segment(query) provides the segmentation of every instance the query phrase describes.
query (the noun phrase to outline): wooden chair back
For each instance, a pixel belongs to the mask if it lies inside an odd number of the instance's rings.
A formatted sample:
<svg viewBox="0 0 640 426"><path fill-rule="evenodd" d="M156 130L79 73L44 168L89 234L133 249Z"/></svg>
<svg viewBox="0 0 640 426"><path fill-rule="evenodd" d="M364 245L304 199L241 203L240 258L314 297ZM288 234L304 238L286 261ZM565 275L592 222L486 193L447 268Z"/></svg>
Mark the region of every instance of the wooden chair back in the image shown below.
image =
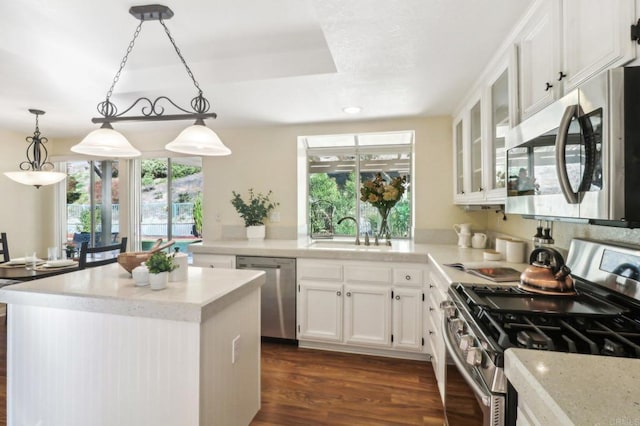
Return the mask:
<svg viewBox="0 0 640 426"><path fill-rule="evenodd" d="M0 233L0 255L3 255L0 259L0 263L8 262L10 259L7 237L5 232L1 232L3 233Z"/></svg>
<svg viewBox="0 0 640 426"><path fill-rule="evenodd" d="M91 267L95 267L117 262L118 254L126 252L127 237L123 237L120 243L97 247L88 247L89 242L83 242L81 246L79 258L79 269L82 269ZM89 254L106 253L108 252L116 252L111 256L90 261L86 261Z"/></svg>

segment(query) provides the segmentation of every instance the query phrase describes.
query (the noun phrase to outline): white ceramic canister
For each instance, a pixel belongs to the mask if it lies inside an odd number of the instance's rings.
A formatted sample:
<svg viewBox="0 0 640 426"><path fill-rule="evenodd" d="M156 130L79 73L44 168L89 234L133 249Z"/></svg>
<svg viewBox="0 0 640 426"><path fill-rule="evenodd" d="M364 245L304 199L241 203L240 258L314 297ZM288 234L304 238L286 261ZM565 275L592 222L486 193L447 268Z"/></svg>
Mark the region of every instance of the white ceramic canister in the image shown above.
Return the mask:
<svg viewBox="0 0 640 426"><path fill-rule="evenodd" d="M502 237L497 237L495 241L495 250L500 253L503 259L507 258L506 257L507 249L507 242L510 241L510 238Z"/></svg>
<svg viewBox="0 0 640 426"><path fill-rule="evenodd" d="M467 248L471 247L471 233L459 233L458 236L458 246L463 248Z"/></svg>
<svg viewBox="0 0 640 426"><path fill-rule="evenodd" d="M186 281L188 276L188 257L186 253L175 252L174 256L173 261L178 267L169 273L169 282Z"/></svg>
<svg viewBox="0 0 640 426"><path fill-rule="evenodd" d="M525 241L512 239L507 241L506 248L506 261L513 263L523 263L525 254Z"/></svg>

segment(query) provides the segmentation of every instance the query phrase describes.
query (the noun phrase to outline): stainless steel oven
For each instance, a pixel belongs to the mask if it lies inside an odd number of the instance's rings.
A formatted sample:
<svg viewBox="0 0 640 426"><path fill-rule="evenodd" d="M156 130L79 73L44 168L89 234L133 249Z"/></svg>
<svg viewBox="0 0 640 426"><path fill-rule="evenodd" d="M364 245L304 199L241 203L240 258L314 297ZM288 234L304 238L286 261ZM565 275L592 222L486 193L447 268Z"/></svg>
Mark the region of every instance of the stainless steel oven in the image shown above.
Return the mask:
<svg viewBox="0 0 640 426"><path fill-rule="evenodd" d="M448 300L441 305L444 312L443 334L451 364L447 366L447 375L445 379L445 413L449 426L475 424L498 426L516 424L517 396L504 374L504 352L512 347L600 356L640 358L640 246L631 246L615 243L574 239L571 244L566 264L571 268L576 292L569 295L535 294L512 284L484 285L457 283L449 287Z"/></svg>

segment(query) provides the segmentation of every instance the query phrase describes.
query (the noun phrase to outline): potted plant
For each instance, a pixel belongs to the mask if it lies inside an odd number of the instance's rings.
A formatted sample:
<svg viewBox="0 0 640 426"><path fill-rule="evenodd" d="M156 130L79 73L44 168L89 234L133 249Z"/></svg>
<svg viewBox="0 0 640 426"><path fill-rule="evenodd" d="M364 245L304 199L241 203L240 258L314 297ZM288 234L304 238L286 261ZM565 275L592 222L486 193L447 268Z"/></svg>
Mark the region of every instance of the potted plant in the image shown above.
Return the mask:
<svg viewBox="0 0 640 426"><path fill-rule="evenodd" d="M169 272L173 271L176 267L173 261L173 258L163 251L160 251L153 253L145 263L149 273L149 283L152 290L157 290L164 289L167 284L169 276Z"/></svg>
<svg viewBox="0 0 640 426"><path fill-rule="evenodd" d="M245 223L247 234L247 238L251 240L257 240L264 239L265 235L265 231L264 220L274 208L280 204L277 202L271 201L270 197L272 193L271 189L265 196L261 193L254 194L253 189L249 189L249 201L245 202L240 195L232 190L233 198L231 202Z"/></svg>

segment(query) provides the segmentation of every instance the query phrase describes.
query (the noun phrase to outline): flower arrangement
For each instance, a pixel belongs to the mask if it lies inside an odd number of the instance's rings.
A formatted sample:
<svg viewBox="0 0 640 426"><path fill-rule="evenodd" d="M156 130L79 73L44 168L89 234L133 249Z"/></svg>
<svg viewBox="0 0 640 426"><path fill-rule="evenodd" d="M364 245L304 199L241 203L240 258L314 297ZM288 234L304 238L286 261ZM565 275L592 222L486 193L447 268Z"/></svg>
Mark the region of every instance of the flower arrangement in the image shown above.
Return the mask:
<svg viewBox="0 0 640 426"><path fill-rule="evenodd" d="M169 255L163 251L158 251L153 253L145 263L148 269L149 273L156 274L163 272L171 272L179 266L173 263L173 257Z"/></svg>
<svg viewBox="0 0 640 426"><path fill-rule="evenodd" d="M390 183L387 183L380 173L377 173L375 178L373 180L364 182L360 190L361 196L360 201L367 202L379 209L381 208L388 209L392 208L402 197L405 191L406 180L405 176L393 178Z"/></svg>
<svg viewBox="0 0 640 426"><path fill-rule="evenodd" d="M272 193L271 189L265 196L261 193L254 194L253 189L249 189L249 203L245 202L240 195L234 191L232 191L233 197L231 203L244 221L246 227L252 226L263 225L263 220L268 216L269 212L280 204L277 202L271 201L270 197Z"/></svg>
<svg viewBox="0 0 640 426"><path fill-rule="evenodd" d="M69 240L64 243L64 249L66 253L67 258L69 259L73 258L74 255L76 251L76 247L75 243L71 240Z"/></svg>
<svg viewBox="0 0 640 426"><path fill-rule="evenodd" d="M361 195L360 200L369 203L378 209L382 219L378 233L378 237L386 237L388 246L390 244L390 238L391 232L388 225L388 216L391 210L402 197L405 191L406 177L402 176L394 177L389 184L383 177L381 173L377 173L373 180L364 182L360 190Z"/></svg>

